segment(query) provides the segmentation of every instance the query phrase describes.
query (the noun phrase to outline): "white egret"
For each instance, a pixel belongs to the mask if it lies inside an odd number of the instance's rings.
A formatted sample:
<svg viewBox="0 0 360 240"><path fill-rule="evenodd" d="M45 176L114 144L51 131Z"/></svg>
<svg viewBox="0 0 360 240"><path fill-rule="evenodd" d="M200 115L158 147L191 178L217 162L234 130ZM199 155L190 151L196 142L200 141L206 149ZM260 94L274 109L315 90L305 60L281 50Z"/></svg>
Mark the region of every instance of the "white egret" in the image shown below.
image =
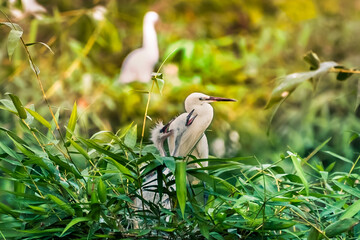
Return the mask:
<svg viewBox="0 0 360 240"><path fill-rule="evenodd" d="M134 81L147 82L151 81L151 76L153 69L159 58L159 52L158 47L157 36L155 28L155 23L158 21L159 17L157 13L152 11L150 11L145 14L143 22L143 38L142 47L131 52L125 59L122 65L119 81L122 83L129 83Z"/></svg>
<svg viewBox="0 0 360 240"><path fill-rule="evenodd" d="M186 112L173 119L167 124L163 126L162 122L158 123L152 131L152 135L151 139L159 151L162 156L165 156L165 152L163 144L165 139L167 138L170 155L177 157L181 156L184 157L190 154L194 155L197 158L208 158L208 145L206 136L204 133L210 124L213 118L213 109L210 103L220 101L234 102L234 99L209 96L201 93L192 93L185 99L185 108Z"/></svg>

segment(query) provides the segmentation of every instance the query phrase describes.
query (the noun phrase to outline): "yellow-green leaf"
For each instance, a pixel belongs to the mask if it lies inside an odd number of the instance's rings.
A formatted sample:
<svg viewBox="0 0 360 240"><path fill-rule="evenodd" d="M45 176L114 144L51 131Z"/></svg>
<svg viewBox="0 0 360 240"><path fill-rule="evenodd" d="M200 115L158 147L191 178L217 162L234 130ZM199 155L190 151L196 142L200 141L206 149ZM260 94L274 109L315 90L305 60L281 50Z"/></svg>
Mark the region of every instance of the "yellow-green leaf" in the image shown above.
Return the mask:
<svg viewBox="0 0 360 240"><path fill-rule="evenodd" d="M100 202L104 203L106 201L107 197L106 185L105 184L101 178L100 177L98 184L97 191L98 189L98 195Z"/></svg>
<svg viewBox="0 0 360 240"><path fill-rule="evenodd" d="M76 101L73 106L72 112L69 120L67 128L68 130L66 134L66 138L69 139L71 138L73 132L74 132L76 124L77 118L77 108Z"/></svg>
<svg viewBox="0 0 360 240"><path fill-rule="evenodd" d="M135 126L132 126L126 134L125 137L124 141L125 145L129 147L130 148L134 148L136 144L137 138L137 125L133 125Z"/></svg>
<svg viewBox="0 0 360 240"><path fill-rule="evenodd" d="M299 177L303 183L305 187L306 195L310 194L309 193L309 185L307 180L306 179L305 174L301 165L301 161L300 157L293 153L289 152L289 154L292 160L294 166Z"/></svg>
<svg viewBox="0 0 360 240"><path fill-rule="evenodd" d="M186 162L184 161L176 161L175 177L176 189L177 198L180 208L183 218L184 218L185 209L187 192L186 185Z"/></svg>
<svg viewBox="0 0 360 240"><path fill-rule="evenodd" d="M11 99L18 113L20 118L22 119L26 119L27 117L27 115L22 103L21 102L19 98L17 96L10 93L7 93Z"/></svg>
<svg viewBox="0 0 360 240"><path fill-rule="evenodd" d="M71 139L69 139L70 142L73 147L77 149L79 153L83 155L85 158L89 160L90 158L90 156L88 154L81 146Z"/></svg>
<svg viewBox="0 0 360 240"><path fill-rule="evenodd" d="M87 221L91 221L91 219L87 217L80 217L73 219L64 229L60 236L60 237L70 228L76 224L82 222Z"/></svg>
<svg viewBox="0 0 360 240"><path fill-rule="evenodd" d="M56 204L63 210L70 215L74 216L73 215L75 214L75 210L68 204L63 201L57 197L53 195L49 194L48 193L47 197Z"/></svg>
<svg viewBox="0 0 360 240"><path fill-rule="evenodd" d="M0 25L5 25L9 27L11 29L8 36L7 43L7 49L10 60L18 44L23 33L23 31L21 27L17 24L9 22L1 22Z"/></svg>
<svg viewBox="0 0 360 240"><path fill-rule="evenodd" d="M33 117L43 125L49 129L51 129L51 124L39 114L36 112L28 108L25 108Z"/></svg>

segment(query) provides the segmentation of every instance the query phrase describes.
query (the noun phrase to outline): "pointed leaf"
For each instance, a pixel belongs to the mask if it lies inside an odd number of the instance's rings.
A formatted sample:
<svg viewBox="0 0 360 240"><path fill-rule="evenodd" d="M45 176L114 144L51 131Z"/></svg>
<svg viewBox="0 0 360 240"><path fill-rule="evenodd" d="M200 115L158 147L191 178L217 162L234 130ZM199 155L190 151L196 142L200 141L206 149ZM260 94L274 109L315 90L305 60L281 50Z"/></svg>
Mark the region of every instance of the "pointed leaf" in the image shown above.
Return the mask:
<svg viewBox="0 0 360 240"><path fill-rule="evenodd" d="M13 150L4 144L3 145L2 141L0 141L0 149L2 149L5 153L14 158L18 160L19 160L23 159Z"/></svg>
<svg viewBox="0 0 360 240"><path fill-rule="evenodd" d="M346 209L344 213L341 215L340 220L344 219L351 218L357 214L360 210L360 200L358 200L356 201Z"/></svg>
<svg viewBox="0 0 360 240"><path fill-rule="evenodd" d="M339 159L340 160L341 160L350 164L352 164L354 163L350 160L344 157L332 152L328 151L323 151L323 152L333 156Z"/></svg>
<svg viewBox="0 0 360 240"><path fill-rule="evenodd" d="M72 112L69 120L67 128L70 131L67 131L66 136L67 139L70 139L75 129L77 118L77 108L76 101L73 106Z"/></svg>
<svg viewBox="0 0 360 240"><path fill-rule="evenodd" d="M335 180L332 182L341 189L350 194L358 198L360 198L360 191L357 189L344 184Z"/></svg>
<svg viewBox="0 0 360 240"><path fill-rule="evenodd" d="M36 42L32 43L28 43L24 44L27 46L31 46L37 44L38 44L45 46L53 55L54 53L50 47L50 46L43 42Z"/></svg>
<svg viewBox="0 0 360 240"><path fill-rule="evenodd" d="M330 68L334 67L338 64L334 62L323 62L317 70L290 74L284 77L278 86L272 91L270 99L265 108L270 108L270 107L284 99L290 94L302 83L309 79L318 79L322 77L325 73L327 73Z"/></svg>
<svg viewBox="0 0 360 240"><path fill-rule="evenodd" d="M21 27L17 24L9 22L1 22L0 25L5 25L12 29L10 31L7 41L7 49L10 60L16 48L23 33L23 31Z"/></svg>
<svg viewBox="0 0 360 240"><path fill-rule="evenodd" d="M307 240L319 240L319 233L317 229L316 231L316 229L312 227L309 232L309 234L307 238Z"/></svg>
<svg viewBox="0 0 360 240"><path fill-rule="evenodd" d="M342 219L335 222L331 224L327 227L325 229L325 233L327 237L333 237L337 236L342 233L349 231L354 225L358 224L359 220L352 218L345 218L347 219Z"/></svg>
<svg viewBox="0 0 360 240"><path fill-rule="evenodd" d="M347 70L345 71L342 72L342 71L339 72L336 79L339 81L343 81L347 79L353 75L353 73L349 71L348 70L350 69L348 69L343 66L337 66L333 68Z"/></svg>
<svg viewBox="0 0 360 240"><path fill-rule="evenodd" d="M79 153L83 155L85 158L89 160L90 158L90 156L88 154L81 146L71 139L69 139L70 142L73 147L77 149Z"/></svg>
<svg viewBox="0 0 360 240"><path fill-rule="evenodd" d="M306 179L304 171L301 165L301 159L295 154L291 152L288 152L292 160L292 161L297 173L305 187L306 194L308 195L309 193L309 185Z"/></svg>
<svg viewBox="0 0 360 240"><path fill-rule="evenodd" d="M11 99L18 113L20 118L22 119L26 119L27 117L27 115L22 103L21 102L19 98L17 96L10 93L7 93Z"/></svg>
<svg viewBox="0 0 360 240"><path fill-rule="evenodd" d="M49 194L48 193L47 197L56 204L63 210L68 213L68 214L73 216L74 214L75 216L75 210L68 204L61 200L57 197L53 195Z"/></svg>
<svg viewBox="0 0 360 240"><path fill-rule="evenodd" d="M82 222L87 221L91 221L91 219L87 217L80 217L73 219L64 229L60 236L60 237L65 233L66 233L67 230L76 224Z"/></svg>
<svg viewBox="0 0 360 240"><path fill-rule="evenodd" d="M100 178L98 182L97 191L98 189L98 194L100 202L104 203L106 201L107 197L107 193L106 186L102 179Z"/></svg>
<svg viewBox="0 0 360 240"><path fill-rule="evenodd" d="M33 117L43 125L49 129L51 129L51 124L38 113L28 108L25 108Z"/></svg>
<svg viewBox="0 0 360 240"><path fill-rule="evenodd" d="M177 198L183 218L184 218L185 209L187 192L186 185L186 162L181 160L176 162L175 176L176 190Z"/></svg>
<svg viewBox="0 0 360 240"><path fill-rule="evenodd" d="M137 125L134 125L134 126L130 128L128 132L126 133L124 141L125 145L129 147L130 148L134 148L136 144L137 138Z"/></svg>
<svg viewBox="0 0 360 240"><path fill-rule="evenodd" d="M272 218L268 220L264 223L264 229L269 230L277 230L286 229L291 227L297 223L291 220L282 219Z"/></svg>
<svg viewBox="0 0 360 240"><path fill-rule="evenodd" d="M117 161L110 157L105 157L106 161L107 160L115 166L120 172L129 176L132 176L131 173L128 168L127 168L121 164L117 162ZM133 180L132 177L131 180Z"/></svg>

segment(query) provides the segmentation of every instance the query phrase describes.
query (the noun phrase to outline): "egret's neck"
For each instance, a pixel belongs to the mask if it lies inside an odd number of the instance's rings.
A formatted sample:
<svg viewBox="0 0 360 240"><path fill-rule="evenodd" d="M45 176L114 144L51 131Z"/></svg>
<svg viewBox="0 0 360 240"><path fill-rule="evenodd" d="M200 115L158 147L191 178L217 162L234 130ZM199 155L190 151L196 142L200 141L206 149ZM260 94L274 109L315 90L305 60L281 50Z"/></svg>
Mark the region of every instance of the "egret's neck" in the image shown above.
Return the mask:
<svg viewBox="0 0 360 240"><path fill-rule="evenodd" d="M157 33L156 35L155 27L153 22L144 21L143 28L143 48L145 48L151 50L155 52L158 52Z"/></svg>
<svg viewBox="0 0 360 240"><path fill-rule="evenodd" d="M194 107L195 110L193 114L197 115L197 118L202 119L201 121L205 128L207 128L210 124L213 118L213 107L209 104L205 104L203 105Z"/></svg>

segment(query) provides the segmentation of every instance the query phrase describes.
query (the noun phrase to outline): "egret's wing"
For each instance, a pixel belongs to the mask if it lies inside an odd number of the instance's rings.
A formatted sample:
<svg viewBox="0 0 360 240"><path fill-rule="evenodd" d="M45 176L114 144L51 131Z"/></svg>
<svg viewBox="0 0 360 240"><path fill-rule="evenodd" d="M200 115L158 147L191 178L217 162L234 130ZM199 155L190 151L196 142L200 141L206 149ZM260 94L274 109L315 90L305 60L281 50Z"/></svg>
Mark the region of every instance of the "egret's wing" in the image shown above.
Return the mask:
<svg viewBox="0 0 360 240"><path fill-rule="evenodd" d="M183 135L191 124L192 124L197 116L198 115L193 116L194 109L186 116L185 121L182 121L181 117L185 115L181 115L178 117L181 121L177 124L176 132L175 144L174 150L171 155L174 156L178 156L179 149L181 141L181 139Z"/></svg>
<svg viewBox="0 0 360 240"><path fill-rule="evenodd" d="M195 149L192 154L193 155L197 158L199 159L203 159L208 158L209 155L209 151L207 138L205 134L203 134L203 135L197 144ZM207 166L207 162L205 162L201 165L206 166Z"/></svg>
<svg viewBox="0 0 360 240"><path fill-rule="evenodd" d="M188 115L186 118L186 121L185 126L187 126L187 127L191 125L196 117L197 117L197 115L193 116L192 115L195 109L193 109Z"/></svg>

